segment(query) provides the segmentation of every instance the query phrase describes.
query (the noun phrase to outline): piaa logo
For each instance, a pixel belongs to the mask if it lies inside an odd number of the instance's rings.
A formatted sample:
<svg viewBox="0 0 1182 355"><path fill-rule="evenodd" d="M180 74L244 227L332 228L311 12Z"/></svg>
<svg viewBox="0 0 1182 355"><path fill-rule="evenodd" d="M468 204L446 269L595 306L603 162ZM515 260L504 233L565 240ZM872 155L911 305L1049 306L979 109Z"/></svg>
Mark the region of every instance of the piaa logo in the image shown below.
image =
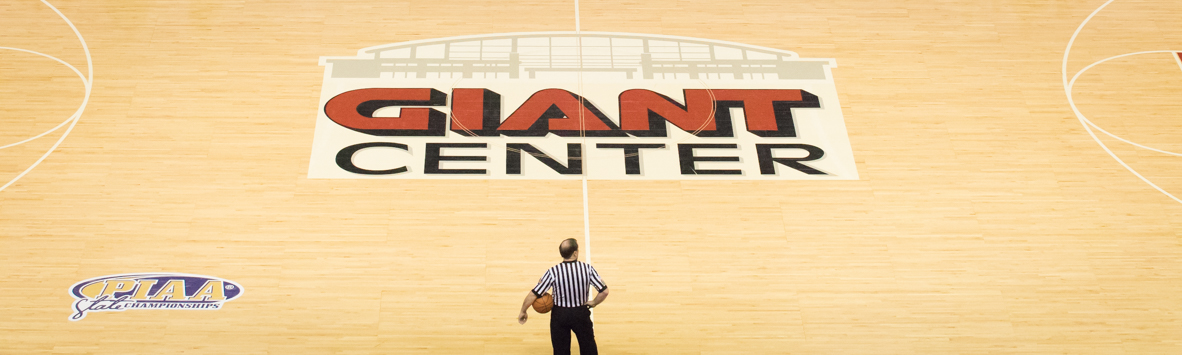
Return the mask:
<svg viewBox="0 0 1182 355"><path fill-rule="evenodd" d="M149 309L218 310L224 303L241 296L244 290L236 283L215 277L172 273L143 273L105 276L80 282L71 287L70 294L76 299L73 305L73 314L68 318L72 321L82 320L89 312L102 312Z"/></svg>
<svg viewBox="0 0 1182 355"><path fill-rule="evenodd" d="M361 49L356 57L321 57L325 72L309 170L311 178L680 180L713 179L778 180L803 179L858 179L832 73L835 60L802 58L792 52L737 43L684 37L598 32L536 32L457 37L392 44Z"/></svg>

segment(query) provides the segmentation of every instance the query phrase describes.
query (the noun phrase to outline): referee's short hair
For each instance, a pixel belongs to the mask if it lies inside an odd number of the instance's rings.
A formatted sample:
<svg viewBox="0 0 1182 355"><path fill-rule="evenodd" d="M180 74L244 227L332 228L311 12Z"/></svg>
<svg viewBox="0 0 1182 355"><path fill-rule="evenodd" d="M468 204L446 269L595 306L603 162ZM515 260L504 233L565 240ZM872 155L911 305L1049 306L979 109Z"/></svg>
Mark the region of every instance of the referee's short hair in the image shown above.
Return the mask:
<svg viewBox="0 0 1182 355"><path fill-rule="evenodd" d="M572 238L568 238L561 242L559 247L560 255L564 258L570 258L578 249L577 239Z"/></svg>

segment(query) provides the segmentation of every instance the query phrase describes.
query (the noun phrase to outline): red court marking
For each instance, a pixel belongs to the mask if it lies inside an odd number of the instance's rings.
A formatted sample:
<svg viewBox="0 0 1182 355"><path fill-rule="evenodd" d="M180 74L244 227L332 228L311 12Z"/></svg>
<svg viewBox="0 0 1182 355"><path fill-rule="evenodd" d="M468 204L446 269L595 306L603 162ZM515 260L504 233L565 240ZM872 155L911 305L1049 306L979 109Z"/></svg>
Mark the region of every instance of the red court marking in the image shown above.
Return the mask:
<svg viewBox="0 0 1182 355"><path fill-rule="evenodd" d="M1182 52L1176 52L1176 58L1178 63L1182 68Z"/></svg>

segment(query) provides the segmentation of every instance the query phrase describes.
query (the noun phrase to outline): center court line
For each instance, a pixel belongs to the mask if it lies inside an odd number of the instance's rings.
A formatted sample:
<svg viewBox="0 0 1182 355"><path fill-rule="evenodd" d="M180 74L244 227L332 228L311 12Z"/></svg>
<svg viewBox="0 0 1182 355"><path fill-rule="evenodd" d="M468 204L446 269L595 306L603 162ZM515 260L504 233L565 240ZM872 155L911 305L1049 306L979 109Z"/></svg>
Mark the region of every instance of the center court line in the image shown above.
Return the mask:
<svg viewBox="0 0 1182 355"><path fill-rule="evenodd" d="M579 2L580 1L576 0L574 1L575 7L575 29L576 33L581 31L580 21Z"/></svg>
<svg viewBox="0 0 1182 355"><path fill-rule="evenodd" d="M586 175L583 175L582 182L583 216L584 224L584 258L587 263L591 263L591 253L589 212L588 185ZM583 90L583 72L581 30L579 6L579 0L574 0L575 18L575 28L577 43L577 54L579 63L578 82L580 100L585 96ZM585 129L585 124L582 110L579 111L581 131ZM584 156L580 162L586 170L588 154ZM583 143L586 145L585 133L583 133Z"/></svg>
<svg viewBox="0 0 1182 355"><path fill-rule="evenodd" d="M590 263L590 229L589 218L588 195L587 179L583 178L582 181L583 212L585 236L585 254L586 262Z"/></svg>
<svg viewBox="0 0 1182 355"><path fill-rule="evenodd" d="M585 170L582 180L583 209L584 225L584 255L586 263L591 263L590 223L589 218L588 187L586 174L590 172ZM577 43L577 53L579 66L578 81L580 101L585 97L583 90L583 64L580 17L578 0L574 0L575 8L575 28ZM582 109L579 109L581 132L585 132L585 123ZM589 153L584 155L580 162L586 170L587 166L587 159L590 155ZM589 318L594 322L594 310L591 308ZM583 143L586 147L586 138L585 133L582 133Z"/></svg>

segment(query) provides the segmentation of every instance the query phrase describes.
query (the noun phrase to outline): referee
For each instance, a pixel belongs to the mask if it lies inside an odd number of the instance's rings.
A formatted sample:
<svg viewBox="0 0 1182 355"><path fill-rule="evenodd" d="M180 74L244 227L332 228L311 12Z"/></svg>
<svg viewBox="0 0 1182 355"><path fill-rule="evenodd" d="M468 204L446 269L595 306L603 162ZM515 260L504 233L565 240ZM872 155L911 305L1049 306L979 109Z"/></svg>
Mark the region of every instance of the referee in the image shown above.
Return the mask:
<svg viewBox="0 0 1182 355"><path fill-rule="evenodd" d="M554 355L570 354L570 338L572 330L578 338L581 355L598 355L595 341L590 309L603 302L609 294L607 287L595 270L590 264L578 261L578 242L572 238L561 242L559 249L563 262L547 270L539 282L526 297L521 308L518 318L519 324L525 324L528 317L526 311L534 301L548 290L553 288L554 305L550 325L553 350ZM587 302L590 286L594 286L598 293L591 302Z"/></svg>

